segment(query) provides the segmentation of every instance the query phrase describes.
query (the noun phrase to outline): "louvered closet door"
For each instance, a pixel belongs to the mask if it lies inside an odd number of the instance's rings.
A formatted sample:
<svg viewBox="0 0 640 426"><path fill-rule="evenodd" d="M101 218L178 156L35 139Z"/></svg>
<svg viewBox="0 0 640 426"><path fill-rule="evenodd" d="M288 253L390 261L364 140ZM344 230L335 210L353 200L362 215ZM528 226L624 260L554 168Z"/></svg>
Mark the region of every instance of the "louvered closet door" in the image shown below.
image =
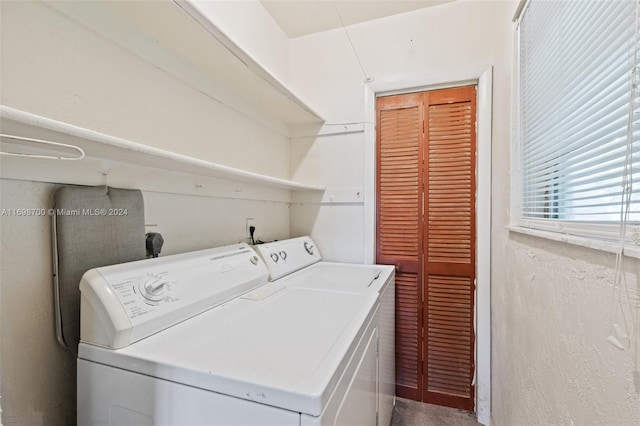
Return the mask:
<svg viewBox="0 0 640 426"><path fill-rule="evenodd" d="M422 166L421 162L423 142L423 99L421 93L380 98L377 102L377 121L378 125L377 140L378 167L377 174L377 263L396 265L396 392L398 396L418 400L422 399L422 377L421 370L422 348L422 293L422 261L421 257L422 247Z"/></svg>
<svg viewBox="0 0 640 426"><path fill-rule="evenodd" d="M425 358L423 367L424 381L424 401L474 411L474 327L475 237L475 138L475 86L426 92L424 96L426 149L425 154L425 222L423 247L424 253L424 350Z"/></svg>
<svg viewBox="0 0 640 426"><path fill-rule="evenodd" d="M377 263L397 265L396 286L396 370L397 396L474 411L474 341L475 221L475 95L475 86L380 98L377 102Z"/></svg>

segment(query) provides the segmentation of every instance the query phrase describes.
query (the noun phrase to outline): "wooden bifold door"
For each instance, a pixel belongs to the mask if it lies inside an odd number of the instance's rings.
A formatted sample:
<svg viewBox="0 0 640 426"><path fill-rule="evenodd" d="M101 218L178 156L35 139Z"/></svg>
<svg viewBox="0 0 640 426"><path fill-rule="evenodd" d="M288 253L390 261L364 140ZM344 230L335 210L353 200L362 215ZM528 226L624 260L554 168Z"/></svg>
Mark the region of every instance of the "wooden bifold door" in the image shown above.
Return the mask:
<svg viewBox="0 0 640 426"><path fill-rule="evenodd" d="M476 232L475 227L476 157L476 86L461 87L377 98L377 263L396 265L396 375L397 396L474 411L475 398L474 378L475 366L474 309Z"/></svg>

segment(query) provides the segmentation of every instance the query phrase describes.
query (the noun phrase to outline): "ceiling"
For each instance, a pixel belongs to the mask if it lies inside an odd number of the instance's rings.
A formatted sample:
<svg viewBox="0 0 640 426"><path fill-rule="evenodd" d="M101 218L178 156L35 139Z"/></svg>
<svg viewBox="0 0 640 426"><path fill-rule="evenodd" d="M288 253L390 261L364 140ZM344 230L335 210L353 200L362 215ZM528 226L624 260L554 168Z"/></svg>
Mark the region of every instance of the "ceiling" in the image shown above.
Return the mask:
<svg viewBox="0 0 640 426"><path fill-rule="evenodd" d="M337 28L371 20L446 3L455 0L306 0L261 0L262 4L289 38L292 38Z"/></svg>

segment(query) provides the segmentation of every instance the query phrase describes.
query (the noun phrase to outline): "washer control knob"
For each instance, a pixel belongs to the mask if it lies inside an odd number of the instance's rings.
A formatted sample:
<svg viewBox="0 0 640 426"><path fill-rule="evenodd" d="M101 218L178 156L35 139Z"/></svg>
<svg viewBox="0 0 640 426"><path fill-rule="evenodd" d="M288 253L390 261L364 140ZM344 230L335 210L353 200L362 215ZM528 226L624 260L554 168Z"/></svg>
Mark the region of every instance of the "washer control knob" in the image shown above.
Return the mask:
<svg viewBox="0 0 640 426"><path fill-rule="evenodd" d="M278 254L274 252L270 254L271 259L276 263L278 262L279 258Z"/></svg>
<svg viewBox="0 0 640 426"><path fill-rule="evenodd" d="M313 255L314 253L314 246L307 241L304 242L304 247L307 252L309 255Z"/></svg>
<svg viewBox="0 0 640 426"><path fill-rule="evenodd" d="M168 282L161 277L150 275L145 277L140 281L139 288L141 295L148 300L152 301L157 302L161 301L165 296L167 292L167 286Z"/></svg>
<svg viewBox="0 0 640 426"><path fill-rule="evenodd" d="M250 262L254 265L257 265L259 261L258 257L257 256L253 256L250 258Z"/></svg>
<svg viewBox="0 0 640 426"><path fill-rule="evenodd" d="M287 255L288 254L284 251L280 251L279 254L280 258L284 261L286 261Z"/></svg>

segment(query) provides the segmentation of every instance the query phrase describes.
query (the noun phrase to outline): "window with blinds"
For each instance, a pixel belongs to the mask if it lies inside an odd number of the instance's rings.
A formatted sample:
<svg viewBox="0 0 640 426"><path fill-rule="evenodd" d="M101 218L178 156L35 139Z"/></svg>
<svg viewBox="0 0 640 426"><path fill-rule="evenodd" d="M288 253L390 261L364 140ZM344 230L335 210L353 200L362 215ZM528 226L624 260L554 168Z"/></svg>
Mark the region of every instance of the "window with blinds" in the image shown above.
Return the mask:
<svg viewBox="0 0 640 426"><path fill-rule="evenodd" d="M521 184L519 226L605 239L618 239L623 201L623 179L637 183L627 187L629 198L629 223L640 223L640 100L635 99L634 83L638 49L636 3L632 0L598 1L530 1L523 11L518 25L519 47L518 125Z"/></svg>

